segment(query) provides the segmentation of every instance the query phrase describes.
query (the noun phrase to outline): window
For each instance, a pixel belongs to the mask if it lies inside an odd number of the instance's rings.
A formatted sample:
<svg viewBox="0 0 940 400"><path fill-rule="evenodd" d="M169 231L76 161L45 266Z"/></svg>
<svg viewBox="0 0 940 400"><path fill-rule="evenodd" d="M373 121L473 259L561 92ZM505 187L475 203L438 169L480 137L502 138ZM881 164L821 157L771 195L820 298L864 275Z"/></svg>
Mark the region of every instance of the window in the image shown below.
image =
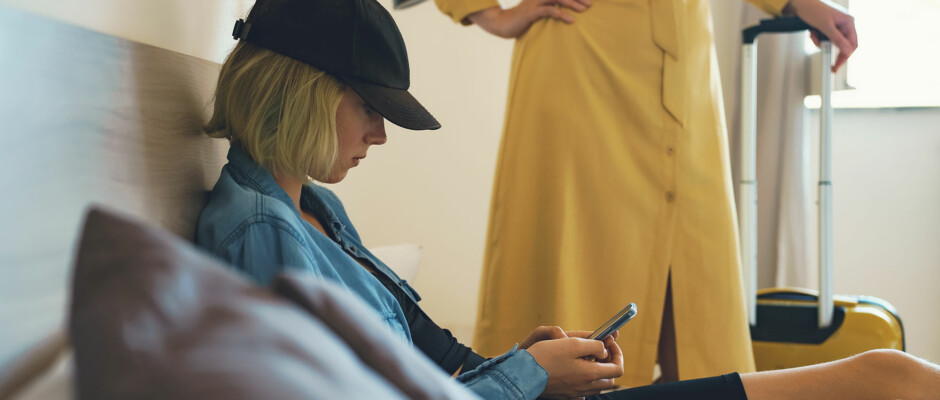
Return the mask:
<svg viewBox="0 0 940 400"><path fill-rule="evenodd" d="M834 93L832 98L833 106L839 108L889 108L912 107L940 107L940 0L849 0L849 10L855 17L860 47L849 60L845 82L855 90L841 90ZM819 96L808 96L805 102L807 107L819 108ZM813 53L819 51L810 42ZM840 77L833 79L838 85Z"/></svg>

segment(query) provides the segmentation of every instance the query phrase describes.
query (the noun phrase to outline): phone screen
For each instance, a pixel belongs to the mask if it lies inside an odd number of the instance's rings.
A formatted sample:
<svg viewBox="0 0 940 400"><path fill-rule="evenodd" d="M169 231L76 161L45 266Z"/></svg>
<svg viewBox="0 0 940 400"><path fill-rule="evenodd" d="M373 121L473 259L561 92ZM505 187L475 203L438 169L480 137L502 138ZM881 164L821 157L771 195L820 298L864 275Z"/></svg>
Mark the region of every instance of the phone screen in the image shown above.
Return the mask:
<svg viewBox="0 0 940 400"><path fill-rule="evenodd" d="M590 339L603 340L621 327L636 315L637 308L635 303L630 303L591 334L588 338Z"/></svg>

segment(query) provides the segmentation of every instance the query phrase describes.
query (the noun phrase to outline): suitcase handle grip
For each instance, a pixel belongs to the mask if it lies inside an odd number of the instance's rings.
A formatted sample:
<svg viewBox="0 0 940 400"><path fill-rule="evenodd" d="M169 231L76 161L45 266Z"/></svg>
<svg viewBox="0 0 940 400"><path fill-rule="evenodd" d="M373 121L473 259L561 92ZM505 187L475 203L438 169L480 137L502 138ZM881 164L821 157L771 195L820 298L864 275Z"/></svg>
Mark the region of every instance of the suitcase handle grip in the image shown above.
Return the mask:
<svg viewBox="0 0 940 400"><path fill-rule="evenodd" d="M746 28L742 33L744 41L742 49L741 122L741 164L738 205L739 227L741 238L741 256L747 299L748 320L751 325L757 324L756 290L757 283L757 207L756 148L756 108L757 36L763 33L777 33L796 32L812 28L797 17L782 18L762 20L759 25ZM822 54L821 70L820 147L820 169L818 206L819 210L819 284L820 292L818 312L818 324L820 328L830 327L834 317L833 291L831 151L831 75L829 71L832 58L832 43L826 38L821 44Z"/></svg>
<svg viewBox="0 0 940 400"><path fill-rule="evenodd" d="M744 44L752 44L761 33L770 32L778 33L797 32L808 30L814 31L820 38L820 40L828 40L828 38L819 31L809 25L798 17L793 16L789 17L784 17L769 19L764 19L760 21L759 25L755 25L747 28L742 31L742 40Z"/></svg>

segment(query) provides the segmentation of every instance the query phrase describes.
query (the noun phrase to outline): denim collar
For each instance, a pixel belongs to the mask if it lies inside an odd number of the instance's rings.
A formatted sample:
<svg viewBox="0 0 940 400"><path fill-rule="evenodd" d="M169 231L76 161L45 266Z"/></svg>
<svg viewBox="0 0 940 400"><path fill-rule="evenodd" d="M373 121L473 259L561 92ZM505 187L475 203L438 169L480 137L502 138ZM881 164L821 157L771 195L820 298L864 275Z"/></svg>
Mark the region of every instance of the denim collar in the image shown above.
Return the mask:
<svg viewBox="0 0 940 400"><path fill-rule="evenodd" d="M333 240L339 243L343 241L340 234L345 226L340 219L335 213L332 208L327 205L317 194L314 190L311 183L303 186L300 202L302 208L310 212L322 223L326 222L323 227L330 233Z"/></svg>
<svg viewBox="0 0 940 400"><path fill-rule="evenodd" d="M297 218L302 218L299 212L294 206L293 200L277 183L270 172L251 158L243 149L236 145L231 145L227 157L233 174L237 175L239 181L264 195L272 197L282 202L290 208ZM333 240L338 240L340 232L344 227L334 211L322 201L311 186L312 184L303 184L300 201L301 207L310 212L319 220L326 223L328 229L333 235Z"/></svg>

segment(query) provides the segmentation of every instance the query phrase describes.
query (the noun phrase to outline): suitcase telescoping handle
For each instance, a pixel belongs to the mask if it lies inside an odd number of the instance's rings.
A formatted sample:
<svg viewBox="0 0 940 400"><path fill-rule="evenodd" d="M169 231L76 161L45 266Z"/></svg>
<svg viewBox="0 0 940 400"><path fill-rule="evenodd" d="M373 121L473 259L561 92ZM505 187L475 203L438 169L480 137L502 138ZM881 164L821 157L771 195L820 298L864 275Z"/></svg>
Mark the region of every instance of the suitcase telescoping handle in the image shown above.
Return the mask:
<svg viewBox="0 0 940 400"><path fill-rule="evenodd" d="M759 24L742 30L743 42L741 100L742 104L741 117L742 140L741 147L741 173L739 185L739 227L742 240L741 245L742 269L744 274L749 323L756 326L757 250L757 196L756 173L756 91L757 55L756 38L763 33L777 33L798 32L813 28L795 16L775 19L762 20ZM832 118L830 68L832 56L831 42L817 30L821 43L822 57L821 67L820 149L819 206L819 282L820 288L818 322L820 328L826 328L831 324L834 310L833 291L832 222L832 191L830 179L831 171L830 154Z"/></svg>

